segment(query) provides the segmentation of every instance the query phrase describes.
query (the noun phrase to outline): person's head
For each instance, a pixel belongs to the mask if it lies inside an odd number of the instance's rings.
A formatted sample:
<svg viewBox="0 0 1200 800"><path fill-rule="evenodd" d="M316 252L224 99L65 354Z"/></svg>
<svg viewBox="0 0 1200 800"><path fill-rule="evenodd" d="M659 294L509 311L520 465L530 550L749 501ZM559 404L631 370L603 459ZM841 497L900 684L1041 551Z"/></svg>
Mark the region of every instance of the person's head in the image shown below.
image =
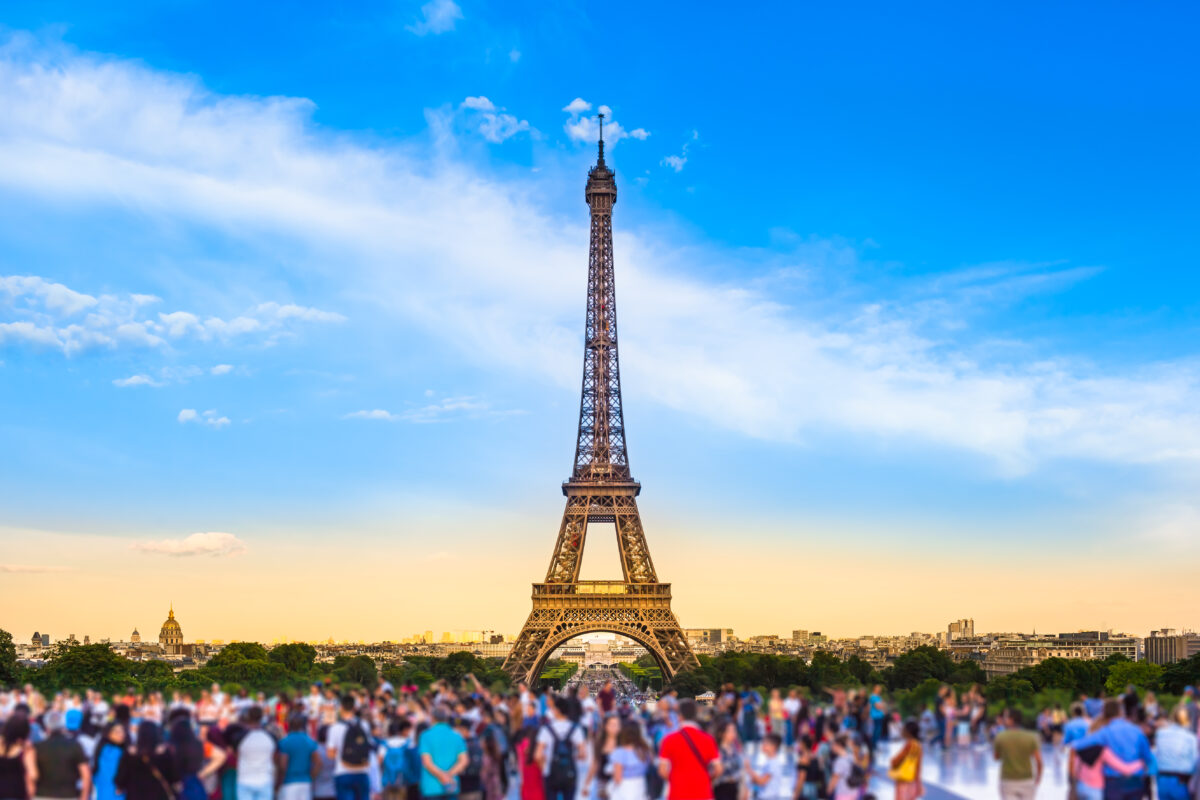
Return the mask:
<svg viewBox="0 0 1200 800"><path fill-rule="evenodd" d="M684 698L678 702L678 710L681 718L686 721L695 722L698 714L698 706L695 700L691 698Z"/></svg>
<svg viewBox="0 0 1200 800"><path fill-rule="evenodd" d="M1182 707L1177 708L1172 716L1173 722L1185 728L1191 728L1191 718L1188 708L1180 706Z"/></svg>
<svg viewBox="0 0 1200 800"><path fill-rule="evenodd" d="M245 720L247 724L253 727L257 727L261 725L263 720L263 709L257 705L253 705L248 708L246 713Z"/></svg>
<svg viewBox="0 0 1200 800"><path fill-rule="evenodd" d="M289 733L299 733L304 731L306 726L306 720L304 716L300 714L292 714L287 721L287 729Z"/></svg>
<svg viewBox="0 0 1200 800"><path fill-rule="evenodd" d="M1009 726L1013 728L1023 728L1023 713L1017 708L1009 708L1006 713Z"/></svg>
<svg viewBox="0 0 1200 800"><path fill-rule="evenodd" d="M5 722L0 735L6 748L28 741L31 733L31 726L27 713L21 712L13 712Z"/></svg>
<svg viewBox="0 0 1200 800"><path fill-rule="evenodd" d="M128 735L125 727L119 723L114 721L107 724L102 733L101 741L105 743L123 747L128 739Z"/></svg>
<svg viewBox="0 0 1200 800"><path fill-rule="evenodd" d="M649 751L649 747L642 735L641 726L634 720L625 721L621 726L617 742L619 746L633 748L639 755L643 756L647 755Z"/></svg>
<svg viewBox="0 0 1200 800"><path fill-rule="evenodd" d="M136 749L137 755L147 758L153 756L161 742L161 732L157 723L149 720L144 720L138 725Z"/></svg>
<svg viewBox="0 0 1200 800"><path fill-rule="evenodd" d="M432 718L435 723L446 723L450 716L449 708L442 704L438 704L433 707L431 714Z"/></svg>
<svg viewBox="0 0 1200 800"><path fill-rule="evenodd" d="M603 725L603 732L606 738L616 738L620 733L622 729L622 723L620 717L611 713L605 719Z"/></svg>
<svg viewBox="0 0 1200 800"><path fill-rule="evenodd" d="M347 717L353 715L356 707L356 701L353 695L349 693L342 695L340 702L342 716Z"/></svg>
<svg viewBox="0 0 1200 800"><path fill-rule="evenodd" d="M738 733L736 725L731 719L723 718L714 732L714 737L720 745L727 747L731 747L735 746L738 740Z"/></svg>
<svg viewBox="0 0 1200 800"><path fill-rule="evenodd" d="M782 744L782 739L777 733L769 733L763 738L762 747L764 754L768 757L772 757L778 753Z"/></svg>
<svg viewBox="0 0 1200 800"><path fill-rule="evenodd" d="M920 735L919 725L915 719L909 719L904 722L903 729L903 734L905 738L915 741L919 741Z"/></svg>
<svg viewBox="0 0 1200 800"><path fill-rule="evenodd" d="M57 734L63 732L65 723L62 712L52 709L43 714L41 723L44 730L49 734Z"/></svg>
<svg viewBox="0 0 1200 800"><path fill-rule="evenodd" d="M556 695L552 698L551 710L554 716L560 720L569 718L571 709L571 704L567 697Z"/></svg>
<svg viewBox="0 0 1200 800"><path fill-rule="evenodd" d="M1104 700L1102 713L1101 717L1104 723L1109 722L1121 716L1122 710L1120 701L1114 698Z"/></svg>

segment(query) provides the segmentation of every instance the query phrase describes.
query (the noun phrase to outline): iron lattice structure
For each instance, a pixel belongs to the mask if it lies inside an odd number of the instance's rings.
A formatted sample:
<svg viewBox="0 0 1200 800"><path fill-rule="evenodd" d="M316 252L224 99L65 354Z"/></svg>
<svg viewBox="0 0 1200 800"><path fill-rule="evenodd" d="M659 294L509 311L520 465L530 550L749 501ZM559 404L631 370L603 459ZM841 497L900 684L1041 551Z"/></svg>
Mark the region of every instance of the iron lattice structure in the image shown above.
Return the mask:
<svg viewBox="0 0 1200 800"><path fill-rule="evenodd" d="M602 128L597 163L589 172L584 196L590 208L590 242L584 360L579 423L572 477L562 485L566 506L545 582L533 584L533 608L504 666L511 675L532 685L549 656L569 639L590 632L611 632L630 638L650 651L668 680L681 670L699 665L671 609L670 584L659 583L645 538L636 500L642 487L632 479L628 461L621 400L611 220L617 192L614 172L605 164ZM590 522L614 524L623 578L619 581L580 581L581 559Z"/></svg>

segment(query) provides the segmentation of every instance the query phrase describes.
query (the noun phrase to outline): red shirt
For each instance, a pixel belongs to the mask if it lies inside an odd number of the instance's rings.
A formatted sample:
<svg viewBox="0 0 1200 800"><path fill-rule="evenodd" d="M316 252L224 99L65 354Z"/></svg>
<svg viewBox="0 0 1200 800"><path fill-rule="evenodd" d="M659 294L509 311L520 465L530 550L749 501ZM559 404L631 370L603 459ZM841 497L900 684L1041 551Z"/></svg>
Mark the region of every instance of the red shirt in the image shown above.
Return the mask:
<svg viewBox="0 0 1200 800"><path fill-rule="evenodd" d="M707 733L692 725L685 725L679 730L664 737L660 747L660 756L670 764L667 796L669 800L712 800L713 792L708 765L719 757L719 752L715 739ZM692 747L684 739L685 735L691 743Z"/></svg>

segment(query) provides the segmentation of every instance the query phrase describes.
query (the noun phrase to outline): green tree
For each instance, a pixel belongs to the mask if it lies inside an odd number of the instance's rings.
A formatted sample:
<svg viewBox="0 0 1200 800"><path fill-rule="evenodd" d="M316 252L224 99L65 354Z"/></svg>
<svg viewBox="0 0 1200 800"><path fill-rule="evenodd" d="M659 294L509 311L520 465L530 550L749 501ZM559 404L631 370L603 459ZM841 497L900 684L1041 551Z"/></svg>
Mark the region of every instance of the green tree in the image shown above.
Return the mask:
<svg viewBox="0 0 1200 800"><path fill-rule="evenodd" d="M84 645L60 642L54 648L46 664L34 673L35 683L43 690L55 691L67 689L79 691L91 688L109 694L126 689L132 684L131 662L114 652L108 644L101 643Z"/></svg>
<svg viewBox="0 0 1200 800"><path fill-rule="evenodd" d="M1133 686L1138 689L1154 691L1159 689L1164 669L1159 665L1144 661L1136 662L1125 660L1111 664L1105 684L1106 691L1111 695L1121 694L1127 686Z"/></svg>
<svg viewBox="0 0 1200 800"><path fill-rule="evenodd" d="M357 655L347 660L339 667L335 667L335 674L339 681L358 684L368 689L374 689L378 684L378 670L373 659L365 655Z"/></svg>
<svg viewBox="0 0 1200 800"><path fill-rule="evenodd" d="M299 679L307 678L311 676L317 653L314 647L305 643L289 643L276 646L269 651L269 660L282 664L289 673Z"/></svg>
<svg viewBox="0 0 1200 800"><path fill-rule="evenodd" d="M8 631L0 629L0 687L11 686L19 682L20 670L17 661L15 645L12 636Z"/></svg>
<svg viewBox="0 0 1200 800"><path fill-rule="evenodd" d="M130 674L143 691L151 692L156 691L161 692L175 688L177 684L175 673L171 665L162 661L152 660L150 661L134 662L130 663Z"/></svg>
<svg viewBox="0 0 1200 800"><path fill-rule="evenodd" d="M1165 667L1161 681L1163 688L1173 694L1182 694L1185 687L1200 684L1200 653L1189 658L1171 664Z"/></svg>

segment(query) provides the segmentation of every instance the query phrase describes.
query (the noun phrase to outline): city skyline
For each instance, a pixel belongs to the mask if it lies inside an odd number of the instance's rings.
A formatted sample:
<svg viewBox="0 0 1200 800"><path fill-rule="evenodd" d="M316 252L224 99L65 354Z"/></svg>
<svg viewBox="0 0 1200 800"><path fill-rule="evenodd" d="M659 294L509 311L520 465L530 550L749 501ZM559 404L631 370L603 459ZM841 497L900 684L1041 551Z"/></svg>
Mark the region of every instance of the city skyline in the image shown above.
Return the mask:
<svg viewBox="0 0 1200 800"><path fill-rule="evenodd" d="M1190 567L1200 555L1200 429L1193 258L1195 89L1186 80L1186 27L1168 10L1058 8L1000 14L949 7L938 18L778 8L779 26L682 14L664 38L648 11L617 6L496 7L444 1L329 10L313 4L284 22L261 8L13 3L0 14L0 328L0 625L22 639L36 630L110 637L172 598L197 638L384 640L419 628L518 630L553 543L574 445L588 232L582 189L602 109L622 198L613 218L630 462L658 571L673 584L672 607L684 628L717 624L747 631L932 631L965 612L999 630L1193 628L1200 595ZM589 539L582 578L619 578L615 544ZM351 580L364 609L350 620L330 595ZM674 74L685 63L689 79L656 86L644 74ZM728 46L718 54L691 45L719 32ZM600 70L583 53L603 51L612 63Z"/></svg>

